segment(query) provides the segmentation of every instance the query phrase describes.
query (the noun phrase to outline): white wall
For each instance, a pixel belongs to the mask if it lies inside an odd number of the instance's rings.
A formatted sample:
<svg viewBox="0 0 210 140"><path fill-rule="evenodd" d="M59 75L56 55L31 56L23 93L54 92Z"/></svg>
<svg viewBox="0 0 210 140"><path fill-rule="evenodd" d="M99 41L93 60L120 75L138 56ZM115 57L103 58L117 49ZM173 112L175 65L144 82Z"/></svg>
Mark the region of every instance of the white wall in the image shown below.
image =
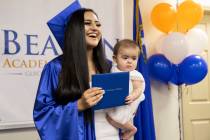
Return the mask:
<svg viewBox="0 0 210 140"><path fill-rule="evenodd" d="M210 0L199 0L199 1L204 7L209 8L210 8Z"/></svg>
<svg viewBox="0 0 210 140"><path fill-rule="evenodd" d="M35 129L36 128L29 128L25 129L21 129L5 130L1 130L0 133L0 140L40 140L40 139Z"/></svg>

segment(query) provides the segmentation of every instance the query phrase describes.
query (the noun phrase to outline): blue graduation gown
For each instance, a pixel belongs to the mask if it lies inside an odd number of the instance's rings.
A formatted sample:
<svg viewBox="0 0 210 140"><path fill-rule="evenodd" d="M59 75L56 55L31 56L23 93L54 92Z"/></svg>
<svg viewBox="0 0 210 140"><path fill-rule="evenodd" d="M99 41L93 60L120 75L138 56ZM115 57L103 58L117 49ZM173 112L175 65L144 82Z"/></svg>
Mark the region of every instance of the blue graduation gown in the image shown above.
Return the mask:
<svg viewBox="0 0 210 140"><path fill-rule="evenodd" d="M40 136L41 140L95 140L95 137L94 124L86 123L84 123L83 114L84 116L83 112L78 112L77 105L77 101L73 102L70 102L66 105L58 105L55 101L54 96L56 89L58 85L58 77L61 70L61 59L62 58L58 57L46 64L42 72L38 89L34 107L33 114L34 122Z"/></svg>

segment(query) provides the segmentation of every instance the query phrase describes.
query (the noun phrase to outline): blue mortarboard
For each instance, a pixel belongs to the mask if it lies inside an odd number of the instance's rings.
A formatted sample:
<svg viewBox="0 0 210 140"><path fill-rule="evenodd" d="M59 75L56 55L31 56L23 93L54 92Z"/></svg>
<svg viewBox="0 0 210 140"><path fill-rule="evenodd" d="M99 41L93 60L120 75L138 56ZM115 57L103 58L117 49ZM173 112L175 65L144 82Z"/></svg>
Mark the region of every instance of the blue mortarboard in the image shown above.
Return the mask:
<svg viewBox="0 0 210 140"><path fill-rule="evenodd" d="M70 15L75 11L81 8L80 4L78 0L77 0L72 3L66 8L50 20L47 23L47 24L55 38L62 49L63 49L64 45L64 33L67 22Z"/></svg>

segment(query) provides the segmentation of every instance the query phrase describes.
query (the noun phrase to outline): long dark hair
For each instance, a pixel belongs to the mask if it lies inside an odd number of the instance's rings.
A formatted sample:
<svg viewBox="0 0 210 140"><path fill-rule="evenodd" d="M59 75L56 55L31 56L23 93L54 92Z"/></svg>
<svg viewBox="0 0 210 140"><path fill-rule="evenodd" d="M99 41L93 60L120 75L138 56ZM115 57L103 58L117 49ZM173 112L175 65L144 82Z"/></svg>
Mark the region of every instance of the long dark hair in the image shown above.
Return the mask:
<svg viewBox="0 0 210 140"><path fill-rule="evenodd" d="M67 24L66 30L65 31L64 46L62 58L62 68L61 72L59 76L59 83L57 91L56 96L55 96L58 103L64 105L68 103L68 102L72 102L75 101L81 97L83 93L86 89L90 88L89 83L90 82L87 58L87 47L85 38L84 19L84 13L88 11L92 12L96 14L92 9L82 9L75 11L71 16ZM93 60L95 64L96 68L99 73L105 73L109 71L109 66L105 57L104 53L104 49L102 43L102 38L98 44L98 46L93 49ZM86 121L92 121L92 110L87 108L84 112L84 116Z"/></svg>

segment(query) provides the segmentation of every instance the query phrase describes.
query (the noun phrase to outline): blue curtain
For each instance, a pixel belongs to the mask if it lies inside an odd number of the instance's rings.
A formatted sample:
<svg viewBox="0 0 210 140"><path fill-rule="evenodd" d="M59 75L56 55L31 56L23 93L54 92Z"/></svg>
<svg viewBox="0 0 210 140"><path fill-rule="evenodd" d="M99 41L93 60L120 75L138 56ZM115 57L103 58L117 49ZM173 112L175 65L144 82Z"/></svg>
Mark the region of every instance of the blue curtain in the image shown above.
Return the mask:
<svg viewBox="0 0 210 140"><path fill-rule="evenodd" d="M134 0L133 17L133 40L135 40L138 44L140 48L141 52L138 62L137 70L141 72L145 79L146 86L145 91L145 100L140 104L136 115L134 119L134 123L138 130L134 138L136 140L156 140L153 115L152 103L151 92L149 76L147 63L146 48L143 41L144 35L143 29L141 16L139 6L139 0Z"/></svg>

